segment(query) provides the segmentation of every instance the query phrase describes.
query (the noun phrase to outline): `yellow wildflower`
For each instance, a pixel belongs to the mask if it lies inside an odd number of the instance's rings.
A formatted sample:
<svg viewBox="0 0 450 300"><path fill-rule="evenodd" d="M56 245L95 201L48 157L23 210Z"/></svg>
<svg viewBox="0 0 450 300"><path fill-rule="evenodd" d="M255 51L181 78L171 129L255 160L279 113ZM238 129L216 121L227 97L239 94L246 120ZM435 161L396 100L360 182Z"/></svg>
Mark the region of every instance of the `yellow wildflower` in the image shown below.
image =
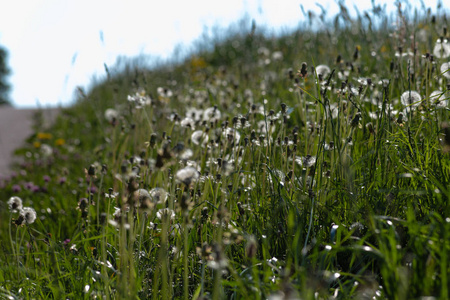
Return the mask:
<svg viewBox="0 0 450 300"><path fill-rule="evenodd" d="M56 140L55 143L56 146L61 146L65 144L65 140L61 138L60 138Z"/></svg>
<svg viewBox="0 0 450 300"><path fill-rule="evenodd" d="M52 138L52 134L43 132L41 132L37 134L37 138L41 140L48 140Z"/></svg>

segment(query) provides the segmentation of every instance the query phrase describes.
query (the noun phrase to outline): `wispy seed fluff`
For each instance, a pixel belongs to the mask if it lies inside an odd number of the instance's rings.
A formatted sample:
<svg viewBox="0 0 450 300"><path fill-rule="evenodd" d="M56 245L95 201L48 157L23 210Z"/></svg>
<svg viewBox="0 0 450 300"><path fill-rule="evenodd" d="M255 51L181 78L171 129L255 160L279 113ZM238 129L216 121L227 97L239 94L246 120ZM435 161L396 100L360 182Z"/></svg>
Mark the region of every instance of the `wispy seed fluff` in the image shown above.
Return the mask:
<svg viewBox="0 0 450 300"><path fill-rule="evenodd" d="M33 208L29 207L24 207L21 211L19 216L23 218L25 223L28 224L33 224L36 219L36 212Z"/></svg>
<svg viewBox="0 0 450 300"><path fill-rule="evenodd" d="M307 168L309 168L313 166L316 162L316 158L315 156L307 155L304 157L296 157L295 161L301 166Z"/></svg>
<svg viewBox="0 0 450 300"><path fill-rule="evenodd" d="M326 65L318 65L315 69L316 72L319 79L324 79L329 75L331 71L329 67Z"/></svg>
<svg viewBox="0 0 450 300"><path fill-rule="evenodd" d="M202 146L206 145L209 139L208 135L204 132L201 130L197 130L192 133L191 138L192 143L196 144L194 145L199 145L201 144Z"/></svg>
<svg viewBox="0 0 450 300"><path fill-rule="evenodd" d="M443 76L447 78L448 79L450 79L450 63L446 63L448 62L441 64L440 70Z"/></svg>
<svg viewBox="0 0 450 300"><path fill-rule="evenodd" d="M221 117L221 112L216 108L218 107L210 107L205 110L203 114L203 120L211 122L219 121Z"/></svg>
<svg viewBox="0 0 450 300"><path fill-rule="evenodd" d="M419 93L415 91L405 91L401 96L401 103L406 106L410 106L417 107L422 99Z"/></svg>
<svg viewBox="0 0 450 300"><path fill-rule="evenodd" d="M117 119L119 116L119 114L115 109L109 108L105 110L104 115L105 119L110 123Z"/></svg>
<svg viewBox="0 0 450 300"><path fill-rule="evenodd" d="M164 203L166 200L168 196L167 192L162 188L158 188L154 188L151 190L150 191L150 195L155 203Z"/></svg>
<svg viewBox="0 0 450 300"><path fill-rule="evenodd" d="M18 197L14 196L13 195L7 202L9 210L13 213L15 213L22 210L22 199Z"/></svg>
<svg viewBox="0 0 450 300"><path fill-rule="evenodd" d="M441 91L440 90L436 90L432 92L429 97L431 103L435 105L437 109L438 108L444 108L448 106L448 103L449 101L445 94Z"/></svg>
<svg viewBox="0 0 450 300"><path fill-rule="evenodd" d="M133 194L135 205L142 209L150 209L154 207L154 203L152 203L152 199L149 192L147 190L143 189L137 189Z"/></svg>
<svg viewBox="0 0 450 300"><path fill-rule="evenodd" d="M176 175L176 179L180 182L185 183L183 184L189 185L193 182L195 182L198 180L199 176L199 172L193 167L187 167L177 171Z"/></svg>

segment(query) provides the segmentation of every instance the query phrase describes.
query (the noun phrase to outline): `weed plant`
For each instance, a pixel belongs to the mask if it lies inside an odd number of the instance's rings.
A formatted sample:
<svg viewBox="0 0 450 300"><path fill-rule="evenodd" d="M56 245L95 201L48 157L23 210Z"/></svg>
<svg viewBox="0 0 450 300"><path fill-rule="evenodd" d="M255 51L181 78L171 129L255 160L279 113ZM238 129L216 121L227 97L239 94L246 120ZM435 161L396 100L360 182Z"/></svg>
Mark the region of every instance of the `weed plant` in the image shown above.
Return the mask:
<svg viewBox="0 0 450 300"><path fill-rule="evenodd" d="M434 15L424 8L421 13L407 14L401 6L393 17L378 6L351 19L344 4L335 19L306 13L302 29L275 37L249 24L201 48L181 63L160 66L151 70L130 65L118 71L107 69L107 78L86 92L80 89L77 102L63 111L52 128L44 132L38 121L26 147L16 152L24 158L11 177L1 181L0 298L11 299L426 299L449 299L450 252L449 159L450 144L449 101L449 62L448 22L441 6Z"/></svg>

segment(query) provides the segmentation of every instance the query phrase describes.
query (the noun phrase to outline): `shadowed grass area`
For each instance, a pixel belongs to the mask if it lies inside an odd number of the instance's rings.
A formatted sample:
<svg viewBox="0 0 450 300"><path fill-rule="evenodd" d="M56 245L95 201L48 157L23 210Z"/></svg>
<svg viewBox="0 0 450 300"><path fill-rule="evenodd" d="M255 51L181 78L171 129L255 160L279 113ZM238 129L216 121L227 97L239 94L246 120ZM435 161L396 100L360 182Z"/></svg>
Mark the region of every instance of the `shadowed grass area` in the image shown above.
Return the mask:
<svg viewBox="0 0 450 300"><path fill-rule="evenodd" d="M343 5L339 16L329 21L325 15L314 17L311 13L299 30L274 36L259 30L257 26L243 22L241 29L199 44L198 51L182 61L149 69L131 64L116 70L108 70L105 80L85 92L80 89L77 103L63 111L50 132L42 132L37 122L35 134L29 138L27 147L16 152L26 160L14 176L0 184L1 211L0 296L9 298L226 299L414 299L423 297L448 298L450 210L449 203L449 93L447 23L444 13L407 16L400 8L396 16L389 16L379 7L351 19Z"/></svg>

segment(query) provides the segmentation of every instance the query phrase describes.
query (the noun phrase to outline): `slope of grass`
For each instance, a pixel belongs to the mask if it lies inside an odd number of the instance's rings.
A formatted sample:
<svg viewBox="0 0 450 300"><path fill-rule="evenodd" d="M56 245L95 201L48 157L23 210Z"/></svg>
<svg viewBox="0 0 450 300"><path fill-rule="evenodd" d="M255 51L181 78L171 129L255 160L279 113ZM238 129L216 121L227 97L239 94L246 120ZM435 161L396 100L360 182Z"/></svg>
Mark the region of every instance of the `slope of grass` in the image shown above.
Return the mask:
<svg viewBox="0 0 450 300"><path fill-rule="evenodd" d="M400 11L392 18L376 8L352 20L343 6L340 16L331 21L310 15L301 30L280 36L268 36L251 26L201 49L181 63L148 70L134 66L108 74L104 81L87 92L80 91L77 103L62 112L51 132L40 132L39 121L27 147L16 152L24 158L15 175L0 184L1 211L0 296L12 299L70 298L177 299L315 299L338 298L413 299L427 296L448 299L450 242L449 172L448 75L447 22L444 14L407 16ZM12 206L11 197L20 197L24 206L36 210L36 221L31 211Z"/></svg>

